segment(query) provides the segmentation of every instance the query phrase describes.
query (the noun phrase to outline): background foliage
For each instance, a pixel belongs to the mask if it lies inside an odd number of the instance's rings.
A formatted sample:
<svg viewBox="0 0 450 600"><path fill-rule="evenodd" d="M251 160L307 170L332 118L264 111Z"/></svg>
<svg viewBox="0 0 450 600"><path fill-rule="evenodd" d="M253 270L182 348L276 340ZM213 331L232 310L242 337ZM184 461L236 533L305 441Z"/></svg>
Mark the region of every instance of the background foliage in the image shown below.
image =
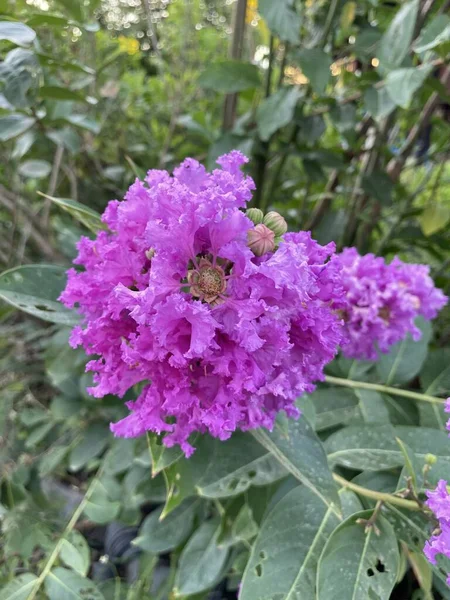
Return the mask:
<svg viewBox="0 0 450 600"><path fill-rule="evenodd" d="M114 440L107 425L123 415L122 401L111 396L101 401L88 397L84 353L70 349L66 341L75 317L56 302L78 238L102 227L98 216L110 198L121 197L131 182L150 168L170 168L189 155L212 167L218 156L235 147L251 157L249 169L257 184L253 205L282 211L293 229L310 229L320 242L334 241L390 257L398 253L405 261L430 263L436 284L450 293L449 72L450 26L449 3L442 0L273 1L127 0L1 0L0 5L0 261L4 271L0 279L0 363L2 398L0 406L0 599L93 599L233 598L242 579L240 600L450 598L445 582L446 566L430 567L420 552L434 525L420 508L424 488L450 476L450 443L445 432L446 417L438 399L450 395L450 316L445 309L432 329L424 323L421 342L404 341L375 364L337 359L330 365L328 383L298 403L305 415L297 422L280 421L273 433L235 434L228 443L200 437L191 460L161 446L157 439ZM399 386L414 393L411 398L398 395ZM366 534L361 520L376 521Z"/></svg>

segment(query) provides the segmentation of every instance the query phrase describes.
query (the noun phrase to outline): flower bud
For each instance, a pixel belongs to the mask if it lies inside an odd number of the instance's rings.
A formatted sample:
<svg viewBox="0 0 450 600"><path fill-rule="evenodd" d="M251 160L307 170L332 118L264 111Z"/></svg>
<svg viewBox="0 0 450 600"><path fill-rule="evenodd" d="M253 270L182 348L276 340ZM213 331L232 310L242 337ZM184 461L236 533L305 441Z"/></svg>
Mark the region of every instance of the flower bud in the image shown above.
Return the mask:
<svg viewBox="0 0 450 600"><path fill-rule="evenodd" d="M287 222L285 220L280 214L274 211L270 211L270 212L266 214L263 220L264 225L265 225L274 232L277 237L284 235L287 232L288 228Z"/></svg>
<svg viewBox="0 0 450 600"><path fill-rule="evenodd" d="M429 465L432 465L436 463L437 461L437 457L434 455L430 453L427 453L425 456L425 463Z"/></svg>
<svg viewBox="0 0 450 600"><path fill-rule="evenodd" d="M251 208L246 211L246 215L255 225L259 224L263 222L264 214L260 209L256 208Z"/></svg>
<svg viewBox="0 0 450 600"><path fill-rule="evenodd" d="M248 245L252 251L257 256L261 256L269 252L273 252L275 248L275 233L263 224L258 224L252 229L248 231Z"/></svg>

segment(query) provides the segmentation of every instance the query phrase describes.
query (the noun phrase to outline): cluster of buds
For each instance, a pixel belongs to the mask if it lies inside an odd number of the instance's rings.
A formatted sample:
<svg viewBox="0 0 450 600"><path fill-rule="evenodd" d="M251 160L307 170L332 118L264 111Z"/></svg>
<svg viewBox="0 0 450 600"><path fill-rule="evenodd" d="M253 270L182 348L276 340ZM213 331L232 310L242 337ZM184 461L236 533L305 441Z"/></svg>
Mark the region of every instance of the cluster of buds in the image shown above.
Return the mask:
<svg viewBox="0 0 450 600"><path fill-rule="evenodd" d="M269 252L273 252L277 247L283 236L287 231L288 227L284 218L278 212L271 211L265 215L259 208L251 208L246 211L246 216L254 223L255 227L248 232L248 245L252 251L257 256L261 256Z"/></svg>

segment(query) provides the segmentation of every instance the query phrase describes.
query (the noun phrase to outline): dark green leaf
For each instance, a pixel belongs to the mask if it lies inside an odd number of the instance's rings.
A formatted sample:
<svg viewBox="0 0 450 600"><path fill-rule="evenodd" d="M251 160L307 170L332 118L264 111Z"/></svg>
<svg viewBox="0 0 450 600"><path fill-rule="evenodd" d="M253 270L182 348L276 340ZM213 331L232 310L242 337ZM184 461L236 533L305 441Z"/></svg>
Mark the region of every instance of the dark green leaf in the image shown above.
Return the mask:
<svg viewBox="0 0 450 600"><path fill-rule="evenodd" d="M411 0L402 4L379 43L378 52L378 57L380 64L380 68L385 71L391 70L401 65L409 50L413 36L419 5L419 0Z"/></svg>
<svg viewBox="0 0 450 600"><path fill-rule="evenodd" d="M42 86L39 90L39 94L41 98L48 99L58 100L63 101L71 101L86 102L86 98L77 92L64 87L52 86Z"/></svg>
<svg viewBox="0 0 450 600"><path fill-rule="evenodd" d="M394 184L388 175L384 172L380 170L375 170L372 174L363 176L362 185L363 190L370 196L376 199L382 206L389 206L392 201L392 196L394 188Z"/></svg>
<svg viewBox="0 0 450 600"><path fill-rule="evenodd" d="M262 429L252 430L254 437L296 478L316 493L327 506L331 506L334 511L339 511L339 499L336 486L327 462L325 451L321 442L307 421L305 417L300 417L297 421L289 419L281 425L279 419L276 423L272 432L268 432Z"/></svg>
<svg viewBox="0 0 450 600"><path fill-rule="evenodd" d="M283 88L271 96L265 99L260 105L257 110L256 117L259 136L263 141L267 141L274 133L292 121L297 103L300 97L300 93L298 87Z"/></svg>
<svg viewBox="0 0 450 600"><path fill-rule="evenodd" d="M12 154L12 158L17 159L22 158L28 151L32 146L35 141L36 137L33 131L28 131L21 136L17 139Z"/></svg>
<svg viewBox="0 0 450 600"><path fill-rule="evenodd" d="M64 459L69 450L69 446L57 446L49 448L42 457L39 462L38 470L41 477L45 477L55 470L57 466L59 466Z"/></svg>
<svg viewBox="0 0 450 600"><path fill-rule="evenodd" d="M105 486L104 482L98 481L89 499L84 508L84 512L88 518L96 523L103 524L113 521L119 513L121 505L119 501L111 499L108 491ZM121 494L121 489L118 485L118 493Z"/></svg>
<svg viewBox="0 0 450 600"><path fill-rule="evenodd" d="M342 429L330 436L325 443L329 461L333 464L338 464L350 468L374 471L402 466L405 462L404 457L396 441L397 437L411 448L421 465L425 465L425 458L428 453L434 454L437 459L430 472L450 473L450 447L446 433L435 429L404 426L395 427L391 425L369 425L365 426L350 426Z"/></svg>
<svg viewBox="0 0 450 600"><path fill-rule="evenodd" d="M27 600L36 582L37 578L34 574L29 573L25 573L16 577L6 584L0 592L0 600Z"/></svg>
<svg viewBox="0 0 450 600"><path fill-rule="evenodd" d="M230 60L211 64L199 77L198 83L201 87L224 93L230 93L237 92L248 89L257 87L261 84L258 68L253 64Z"/></svg>
<svg viewBox="0 0 450 600"><path fill-rule="evenodd" d="M28 265L14 268L4 272L0 276L0 298L17 308L32 315L47 321L68 325L78 324L79 318L74 312L67 309L56 300L65 287L66 279L66 270L62 267L47 265Z"/></svg>
<svg viewBox="0 0 450 600"><path fill-rule="evenodd" d="M84 577L87 575L90 567L90 550L87 542L83 535L77 531L74 530L69 533L67 537L63 539L59 556L64 563L78 574Z"/></svg>
<svg viewBox="0 0 450 600"><path fill-rule="evenodd" d="M414 95L423 84L433 68L432 65L423 65L413 68L403 68L392 70L388 75L386 79L386 88L393 101L399 106L404 108L408 108Z"/></svg>
<svg viewBox="0 0 450 600"><path fill-rule="evenodd" d="M104 230L108 227L101 221L101 217L97 212L86 205L67 198L58 198L41 193L39 194L48 199L82 223L87 228L96 234L100 230Z"/></svg>
<svg viewBox="0 0 450 600"><path fill-rule="evenodd" d="M22 23L11 21L0 21L0 40L7 40L15 44L22 46L26 46L32 43L36 37L36 34L33 29Z"/></svg>
<svg viewBox="0 0 450 600"><path fill-rule="evenodd" d="M22 114L11 114L0 117L0 141L7 141L23 133L32 127L36 121L33 117L29 117Z"/></svg>
<svg viewBox="0 0 450 600"><path fill-rule="evenodd" d="M40 67L34 52L21 48L15 48L8 53L2 63L0 63L0 80L2 83L2 92L7 101L17 108L24 108L31 104L27 94L31 88L36 87L36 82Z"/></svg>
<svg viewBox="0 0 450 600"><path fill-rule="evenodd" d="M225 565L228 553L228 549L219 547L217 541L220 528L220 521L216 519L203 523L190 539L186 545L180 557L179 566L176 576L175 583L175 594L178 596L196 594L211 588L219 578Z"/></svg>
<svg viewBox="0 0 450 600"><path fill-rule="evenodd" d="M160 554L165 553L177 547L187 538L193 527L193 522L199 502L199 499L191 498L186 500L167 516L161 520L161 516L163 507L153 511L143 522L139 531L138 537L132 542L149 553Z"/></svg>
<svg viewBox="0 0 450 600"><path fill-rule="evenodd" d="M379 120L387 116L393 111L397 104L393 101L388 92L385 85L379 88L373 87L367 89L364 95L365 107L368 112L374 119Z"/></svg>
<svg viewBox="0 0 450 600"><path fill-rule="evenodd" d="M276 3L271 0L259 0L258 5L258 11L265 20L270 30L282 40L295 44L300 41L300 32L301 20L300 15L295 11L294 0L278 0Z"/></svg>
<svg viewBox="0 0 450 600"><path fill-rule="evenodd" d="M97 587L95 583L66 568L60 567L55 567L45 579L45 590L50 600L104 600L104 597Z"/></svg>
<svg viewBox="0 0 450 600"><path fill-rule="evenodd" d="M359 407L363 421L366 423L390 423L389 412L384 401L383 397L380 393L370 390L356 389L355 393L359 401Z"/></svg>
<svg viewBox="0 0 450 600"><path fill-rule="evenodd" d="M226 443L207 436L201 437L195 442L197 450L190 459L182 458L169 467L164 471L168 481L168 495L165 510L165 514L174 509L184 498L197 494L205 497L216 498L234 496L243 492L253 485L260 486L272 483L287 475L287 471L283 467L275 458L249 435L237 432Z"/></svg>
<svg viewBox="0 0 450 600"><path fill-rule="evenodd" d="M24 446L28 449L32 448L40 443L44 439L54 426L54 422L49 422L41 424L37 427L28 435Z"/></svg>
<svg viewBox="0 0 450 600"><path fill-rule="evenodd" d="M94 458L100 454L106 447L111 437L111 434L106 424L100 423L95 423L88 426L88 428L83 432L81 441L72 449L69 458L69 469L74 472L78 471L84 467L88 463L90 459Z"/></svg>
<svg viewBox="0 0 450 600"><path fill-rule="evenodd" d="M68 22L67 18L51 14L39 13L30 16L27 20L27 24L31 27L36 27L40 26L45 25L52 27L67 27L69 23Z"/></svg>
<svg viewBox="0 0 450 600"><path fill-rule="evenodd" d="M317 564L323 548L329 536L339 523L338 517L306 486L298 486L286 494L269 513L253 546L251 555L244 574L239 600L253 600L257 598L275 598L279 600L290 600L296 598L314 598ZM353 493L341 490L339 494L344 515L347 516L361 509L361 505ZM282 576L274 575L283 572Z"/></svg>
<svg viewBox="0 0 450 600"><path fill-rule="evenodd" d="M26 178L39 179L47 177L50 173L52 169L51 165L48 161L35 159L37 160L29 160L24 162L19 165L18 172L21 175Z"/></svg>
<svg viewBox="0 0 450 600"><path fill-rule="evenodd" d="M305 49L307 48L301 50L298 54L301 68L306 77L308 78L314 91L319 95L323 94L329 81L331 75L330 68L332 61L329 55L319 48Z"/></svg>
<svg viewBox="0 0 450 600"><path fill-rule="evenodd" d="M358 414L358 399L352 391L343 389L333 388L319 389L309 396L314 405L316 412L316 431L320 431L347 422L353 417Z"/></svg>
<svg viewBox="0 0 450 600"><path fill-rule="evenodd" d="M394 345L388 354L381 354L379 360L376 365L377 371L381 381L387 385L406 383L412 379L419 373L426 358L428 350L428 345L433 331L429 322L419 318L416 323L417 327L421 330L422 336L419 341L414 341L409 333L404 340Z"/></svg>
<svg viewBox="0 0 450 600"><path fill-rule="evenodd" d="M424 28L414 45L414 52L421 53L434 48L439 45L450 40L450 16L443 14L439 14L432 19Z"/></svg>
<svg viewBox="0 0 450 600"><path fill-rule="evenodd" d="M382 517L378 517L376 523L381 535L376 535L373 527L366 533L363 525L357 523L357 519L368 519L373 511L364 511L351 516L332 533L324 549L319 562L317 580L317 600L345 600L366 599L388 600L396 581L399 562L398 546L394 530L388 521Z"/></svg>

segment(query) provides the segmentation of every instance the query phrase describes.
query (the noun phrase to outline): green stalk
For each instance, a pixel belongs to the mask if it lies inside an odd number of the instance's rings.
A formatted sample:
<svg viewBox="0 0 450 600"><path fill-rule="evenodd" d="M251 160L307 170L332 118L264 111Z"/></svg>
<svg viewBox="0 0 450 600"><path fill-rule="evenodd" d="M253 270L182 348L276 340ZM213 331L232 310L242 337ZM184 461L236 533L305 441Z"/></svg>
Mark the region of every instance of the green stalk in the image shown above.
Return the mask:
<svg viewBox="0 0 450 600"><path fill-rule="evenodd" d="M402 498L389 493L379 492L366 488L349 481L337 474L333 473L334 480L341 486L349 489L362 496L376 500L380 502L393 504L414 511L420 511L421 507L415 501Z"/></svg>
<svg viewBox="0 0 450 600"><path fill-rule="evenodd" d="M409 398L414 400L436 404L444 404L446 400L444 398L440 398L433 396L416 392L396 388L379 384L358 381L330 376L326 376L325 381L330 384L357 389L365 389L402 397Z"/></svg>
<svg viewBox="0 0 450 600"><path fill-rule="evenodd" d="M62 544L66 538L74 528L94 490L96 484L98 483L100 472L98 472L89 486L83 498L77 508L74 512L63 533L57 542L54 548L33 587L30 594L27 598L27 600L34 600L44 581L50 572L61 550Z"/></svg>

